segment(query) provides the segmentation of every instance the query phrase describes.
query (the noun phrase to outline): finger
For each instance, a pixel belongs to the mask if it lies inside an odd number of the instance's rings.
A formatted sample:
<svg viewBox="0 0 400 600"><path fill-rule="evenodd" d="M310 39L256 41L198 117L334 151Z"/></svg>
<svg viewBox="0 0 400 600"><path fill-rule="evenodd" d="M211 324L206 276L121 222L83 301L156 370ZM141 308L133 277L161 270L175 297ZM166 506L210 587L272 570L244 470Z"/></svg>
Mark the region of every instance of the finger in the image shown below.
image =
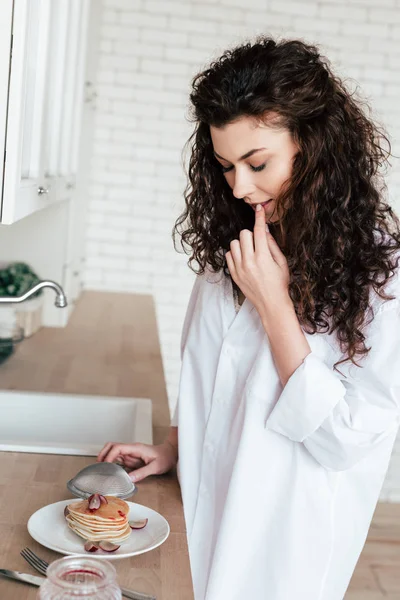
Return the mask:
<svg viewBox="0 0 400 600"><path fill-rule="evenodd" d="M236 239L231 241L230 245L230 249L232 257L234 261L236 270L240 265L242 260L242 256L240 244L239 240Z"/></svg>
<svg viewBox="0 0 400 600"><path fill-rule="evenodd" d="M266 235L267 237L267 241L271 255L275 262L282 268L287 266L287 261L285 256L282 252L272 234L268 232Z"/></svg>
<svg viewBox="0 0 400 600"><path fill-rule="evenodd" d="M123 457L127 454L135 458L141 458L142 454L141 447L140 449L141 444L114 444L105 457L103 462L115 462L118 458Z"/></svg>
<svg viewBox="0 0 400 600"><path fill-rule="evenodd" d="M253 257L254 253L254 244L253 233L245 228L244 230L240 231L240 243L242 259L245 260Z"/></svg>
<svg viewBox="0 0 400 600"><path fill-rule="evenodd" d="M259 203L256 208L255 215L254 238L254 246L256 252L270 253L268 247L266 231L265 212L262 206Z"/></svg>
<svg viewBox="0 0 400 600"><path fill-rule="evenodd" d="M113 446L114 442L107 442L104 446L99 453L97 457L97 461L99 462L103 461L104 458L108 453L112 446Z"/></svg>
<svg viewBox="0 0 400 600"><path fill-rule="evenodd" d="M121 463L125 468L130 469L136 469L143 466L145 462L141 459L128 456L126 456L122 458Z"/></svg>
<svg viewBox="0 0 400 600"><path fill-rule="evenodd" d="M141 468L135 470L129 473L128 474L132 481L137 482L142 480L151 475L152 475L156 474L157 468L155 464L154 465L155 461L152 461L152 462L145 466Z"/></svg>

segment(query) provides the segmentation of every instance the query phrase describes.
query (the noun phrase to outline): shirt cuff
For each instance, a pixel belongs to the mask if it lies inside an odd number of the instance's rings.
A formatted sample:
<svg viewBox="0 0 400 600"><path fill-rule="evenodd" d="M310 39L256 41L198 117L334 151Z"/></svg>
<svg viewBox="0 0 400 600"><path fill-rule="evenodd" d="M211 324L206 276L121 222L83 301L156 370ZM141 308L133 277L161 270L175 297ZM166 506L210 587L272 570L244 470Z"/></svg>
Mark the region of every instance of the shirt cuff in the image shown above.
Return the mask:
<svg viewBox="0 0 400 600"><path fill-rule="evenodd" d="M288 381L273 410L265 423L266 428L270 429L287 437L293 441L301 442L317 430L332 411L337 403L344 398L346 390L342 382L322 360L312 353L310 353L292 375Z"/></svg>

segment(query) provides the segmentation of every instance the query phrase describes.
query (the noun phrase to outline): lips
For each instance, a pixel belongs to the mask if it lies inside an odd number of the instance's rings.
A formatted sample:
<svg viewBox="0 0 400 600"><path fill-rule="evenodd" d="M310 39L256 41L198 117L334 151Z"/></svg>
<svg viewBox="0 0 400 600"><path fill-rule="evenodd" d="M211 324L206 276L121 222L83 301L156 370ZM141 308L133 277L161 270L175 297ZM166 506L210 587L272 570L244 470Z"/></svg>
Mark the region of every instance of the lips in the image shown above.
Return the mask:
<svg viewBox="0 0 400 600"><path fill-rule="evenodd" d="M271 201L272 203L272 199L269 199L269 200L262 203L257 203L251 204L251 208L252 206L253 210L257 210L256 209L257 204L260 204L263 208L269 204Z"/></svg>

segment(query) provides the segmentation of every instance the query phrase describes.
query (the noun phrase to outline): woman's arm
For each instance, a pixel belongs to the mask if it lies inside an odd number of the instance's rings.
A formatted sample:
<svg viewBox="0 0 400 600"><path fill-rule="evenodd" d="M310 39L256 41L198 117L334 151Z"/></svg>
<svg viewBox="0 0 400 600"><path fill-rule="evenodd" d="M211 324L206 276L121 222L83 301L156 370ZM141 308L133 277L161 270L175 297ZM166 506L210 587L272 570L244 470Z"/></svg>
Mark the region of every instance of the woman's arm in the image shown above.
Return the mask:
<svg viewBox="0 0 400 600"><path fill-rule="evenodd" d="M258 204L253 234L248 230L241 230L239 240L233 240L226 255L227 264L233 280L246 297L250 300L258 312L270 342L277 370L283 386L311 351L307 340L302 331L289 294L289 272L286 259L266 226L264 212Z"/></svg>
<svg viewBox="0 0 400 600"><path fill-rule="evenodd" d="M389 436L395 435L400 423L400 303L398 299L383 305L368 328L366 343L371 349L368 355L360 361L361 367L344 363L341 369L343 375L334 371L315 354L311 352L288 380L277 402L265 422L265 427L304 445L313 457L325 468L338 471L350 469Z"/></svg>
<svg viewBox="0 0 400 600"><path fill-rule="evenodd" d="M187 309L183 325L181 337L181 360L183 360L184 352L190 326L195 310L199 294L202 278L201 276L196 276L191 293ZM179 406L180 400L179 395L171 418L169 435L166 440L173 445L178 453L178 434Z"/></svg>
<svg viewBox="0 0 400 600"><path fill-rule="evenodd" d="M273 306L267 304L263 308L259 308L260 317L265 331L268 337L276 368L283 387L284 387L289 379L311 351L311 349L299 323L292 301L288 295L279 305Z"/></svg>

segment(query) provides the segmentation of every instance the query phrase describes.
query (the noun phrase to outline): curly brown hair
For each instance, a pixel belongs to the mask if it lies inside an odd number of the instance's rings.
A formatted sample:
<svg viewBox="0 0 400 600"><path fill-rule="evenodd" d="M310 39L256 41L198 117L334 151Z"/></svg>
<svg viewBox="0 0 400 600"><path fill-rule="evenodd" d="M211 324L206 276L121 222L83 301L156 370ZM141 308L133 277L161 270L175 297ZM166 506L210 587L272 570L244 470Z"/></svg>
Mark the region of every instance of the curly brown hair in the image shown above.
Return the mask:
<svg viewBox="0 0 400 600"><path fill-rule="evenodd" d="M225 256L230 244L244 228L253 230L255 212L245 203L236 200L213 153L210 126L221 127L243 117L253 117L265 123L268 115L278 115L278 125L288 129L299 150L294 159L291 181L276 199L279 222L272 230L288 261L290 276L289 291L300 322L308 333L335 332L345 357L342 362L366 355L369 351L365 343L364 327L373 317L370 296L371 286L384 301L393 298L384 292L384 286L398 267L400 242L399 221L383 197L386 190L382 174L390 156L390 143L382 128L376 125L364 110L367 104L355 100L342 81L332 73L327 59L320 56L318 48L298 40L275 41L266 36L226 52L207 69L194 78L190 98L194 112L195 130L189 141L192 147L185 198L185 210L176 222L173 233L176 247L176 236L180 234L183 250L190 255L189 264L196 273L202 274L206 267L229 276Z"/></svg>

